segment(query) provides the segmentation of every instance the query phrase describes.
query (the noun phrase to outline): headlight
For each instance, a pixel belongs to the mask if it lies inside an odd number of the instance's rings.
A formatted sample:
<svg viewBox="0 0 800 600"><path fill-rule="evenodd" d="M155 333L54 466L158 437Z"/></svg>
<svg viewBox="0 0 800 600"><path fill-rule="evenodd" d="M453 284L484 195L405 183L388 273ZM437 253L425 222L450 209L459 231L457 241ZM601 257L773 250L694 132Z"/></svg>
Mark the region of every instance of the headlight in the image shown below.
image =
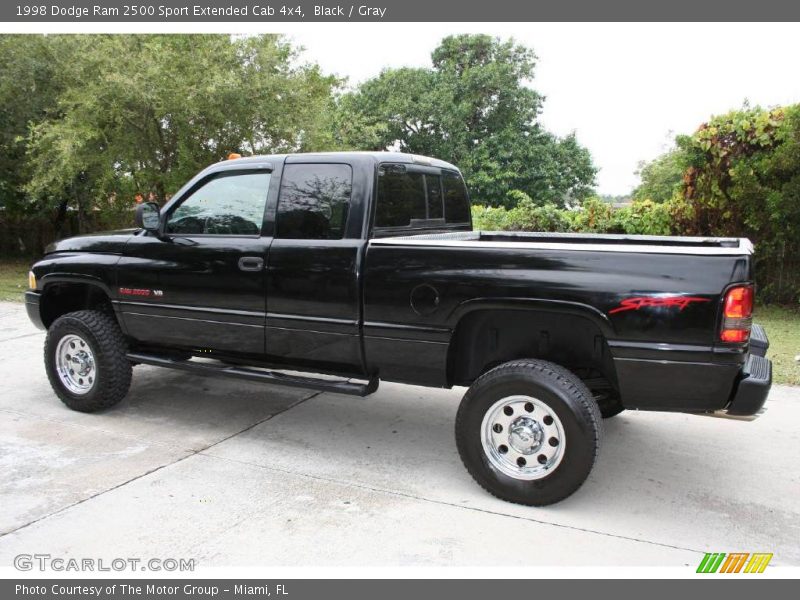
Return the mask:
<svg viewBox="0 0 800 600"><path fill-rule="evenodd" d="M37 286L36 278L33 271L29 271L28 276L28 281L29 289L34 290L38 287Z"/></svg>

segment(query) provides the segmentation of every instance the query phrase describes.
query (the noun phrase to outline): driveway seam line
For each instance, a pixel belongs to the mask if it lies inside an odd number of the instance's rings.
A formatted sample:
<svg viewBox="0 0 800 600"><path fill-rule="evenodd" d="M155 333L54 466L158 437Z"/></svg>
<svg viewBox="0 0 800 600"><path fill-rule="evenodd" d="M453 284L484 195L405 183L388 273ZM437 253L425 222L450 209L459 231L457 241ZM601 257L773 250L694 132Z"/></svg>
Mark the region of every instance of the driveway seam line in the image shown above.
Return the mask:
<svg viewBox="0 0 800 600"><path fill-rule="evenodd" d="M44 332L34 332L36 333L25 334L13 337L0 339L0 343L17 340L38 335L43 335Z"/></svg>
<svg viewBox="0 0 800 600"><path fill-rule="evenodd" d="M272 467L208 453L204 450L199 453L215 459L237 463L270 471L293 475L370 491L455 508L526 521L528 522L608 537L700 554L704 554L706 551L649 540L564 524L557 523L470 506L415 495L411 493L380 488L360 483L330 478L276 467Z"/></svg>
<svg viewBox="0 0 800 600"><path fill-rule="evenodd" d="M322 393L318 391L298 400L282 410L271 414L264 418L205 447L197 450L187 450L185 455L173 461L158 466L111 487L100 491L31 521L5 532L0 532L0 539L20 531L30 526L60 514L100 496L113 491L158 471L175 465L196 455L213 456L202 454L207 450L246 432L259 425L299 405L304 402L312 399Z"/></svg>
<svg viewBox="0 0 800 600"><path fill-rule="evenodd" d="M73 422L66 422L58 419L6 408L0 408L0 413L4 413L10 415L35 420L40 420L49 423L54 423L89 433L94 433L110 435L122 438L146 443L154 446L158 446L183 452L192 452L192 449L169 443L169 442L147 440L141 437L134 435L112 431L105 429Z"/></svg>

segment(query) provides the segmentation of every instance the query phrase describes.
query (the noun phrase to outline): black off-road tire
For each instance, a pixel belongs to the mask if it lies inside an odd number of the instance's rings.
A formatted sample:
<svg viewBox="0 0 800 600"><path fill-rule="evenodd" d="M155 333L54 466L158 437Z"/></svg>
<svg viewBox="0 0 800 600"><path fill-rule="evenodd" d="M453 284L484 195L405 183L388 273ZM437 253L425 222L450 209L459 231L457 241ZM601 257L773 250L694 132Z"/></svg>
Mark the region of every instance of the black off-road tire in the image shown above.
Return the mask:
<svg viewBox="0 0 800 600"><path fill-rule="evenodd" d="M458 410L455 429L458 450L465 467L479 485L497 497L511 502L533 506L543 506L561 501L579 489L589 475L598 454L602 436L602 418L599 408L590 391L580 379L567 369L547 361L531 359L521 359L505 363L485 373L474 382L465 395ZM509 476L493 465L482 445L482 424L484 416L500 400L511 396L529 396L545 404L560 420L564 430L565 442L562 458L550 473L538 479L524 480Z"/></svg>
<svg viewBox="0 0 800 600"><path fill-rule="evenodd" d="M103 312L91 310L81 310L64 315L56 320L49 329L45 340L44 353L46 371L52 387L60 399L71 409L82 412L94 412L109 408L122 400L127 393L131 383L132 365L126 356L127 350L127 343L114 317ZM94 357L96 376L90 390L83 394L75 394L61 381L56 364L56 352L60 339L71 334L77 335L88 344Z"/></svg>

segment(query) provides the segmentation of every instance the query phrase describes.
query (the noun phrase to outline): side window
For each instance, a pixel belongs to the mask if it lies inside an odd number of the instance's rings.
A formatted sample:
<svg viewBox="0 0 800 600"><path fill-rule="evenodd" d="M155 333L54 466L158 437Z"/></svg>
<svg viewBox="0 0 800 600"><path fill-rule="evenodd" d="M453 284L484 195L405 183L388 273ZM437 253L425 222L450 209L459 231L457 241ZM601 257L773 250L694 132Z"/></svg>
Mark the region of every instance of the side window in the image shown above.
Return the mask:
<svg viewBox="0 0 800 600"><path fill-rule="evenodd" d="M449 224L466 223L470 223L470 207L465 184L462 178L457 173L450 171L442 171L442 184L444 199L445 220Z"/></svg>
<svg viewBox="0 0 800 600"><path fill-rule="evenodd" d="M260 235L271 174L266 172L248 173L223 174L210 180L194 192L173 211L169 218L166 228L167 233L186 235L198 234L211 235Z"/></svg>
<svg viewBox="0 0 800 600"><path fill-rule="evenodd" d="M352 168L347 164L289 164L284 167L279 198L276 223L276 237L286 239L341 239L344 235L352 189Z"/></svg>

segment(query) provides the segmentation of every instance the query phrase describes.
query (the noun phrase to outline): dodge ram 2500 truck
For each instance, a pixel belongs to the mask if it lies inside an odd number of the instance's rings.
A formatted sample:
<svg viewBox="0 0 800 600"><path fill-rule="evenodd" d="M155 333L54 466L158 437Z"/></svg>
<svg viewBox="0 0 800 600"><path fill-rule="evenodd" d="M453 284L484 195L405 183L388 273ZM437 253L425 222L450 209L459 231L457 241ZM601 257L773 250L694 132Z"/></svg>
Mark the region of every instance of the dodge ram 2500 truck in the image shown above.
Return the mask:
<svg viewBox="0 0 800 600"><path fill-rule="evenodd" d="M455 423L456 444L465 466L480 485L500 498L529 505L553 504L577 490L591 471L600 445L603 419L627 409L684 412L752 419L762 408L771 384L771 364L765 357L768 344L763 328L751 324L753 301L752 245L747 239L491 232L473 231L467 190L457 167L439 160L399 153L333 153L257 156L224 161L207 168L186 184L164 207L145 202L136 209L137 228L56 241L32 268L26 300L29 317L46 331L45 367L55 393L72 409L89 412L112 407L128 393L133 365L142 364L362 396L375 392L381 380L433 387L467 386Z"/></svg>

